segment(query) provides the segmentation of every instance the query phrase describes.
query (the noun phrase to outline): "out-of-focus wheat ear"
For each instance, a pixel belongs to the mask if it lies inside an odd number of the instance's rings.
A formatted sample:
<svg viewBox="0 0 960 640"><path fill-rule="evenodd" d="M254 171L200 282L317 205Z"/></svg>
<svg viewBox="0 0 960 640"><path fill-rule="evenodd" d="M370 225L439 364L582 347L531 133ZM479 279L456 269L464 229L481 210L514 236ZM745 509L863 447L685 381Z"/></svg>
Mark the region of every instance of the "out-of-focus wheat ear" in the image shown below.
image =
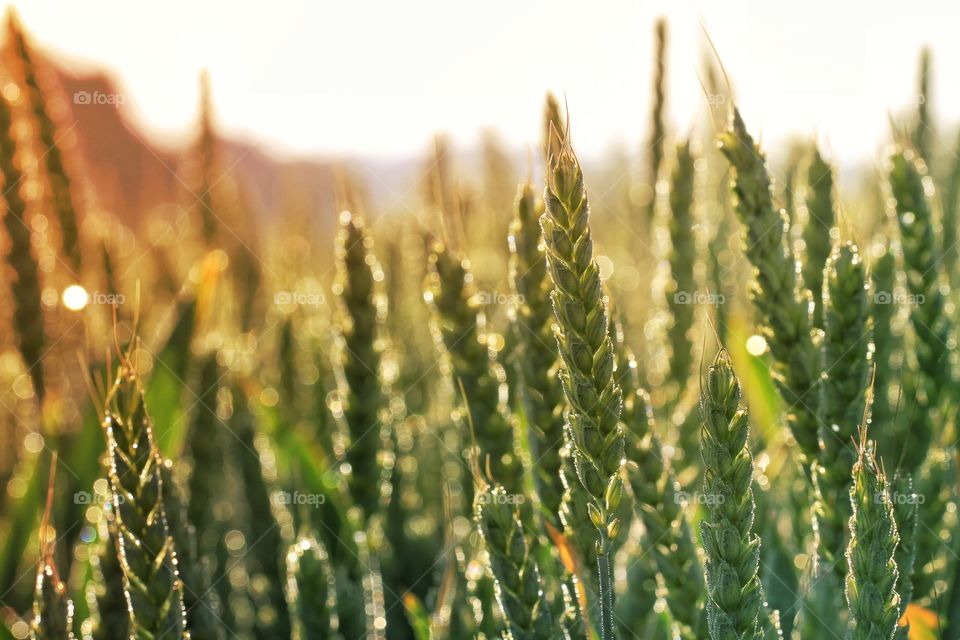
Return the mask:
<svg viewBox="0 0 960 640"><path fill-rule="evenodd" d="M219 223L215 208L213 190L220 177L216 172L219 166L218 143L213 123L213 111L209 75L205 70L200 77L200 126L194 149L197 174L195 178L197 202L194 206L198 212L203 239L208 247L214 246L218 233Z"/></svg>
<svg viewBox="0 0 960 640"><path fill-rule="evenodd" d="M475 519L487 552L488 566L494 576L497 600L506 623L507 632L516 640L554 640L559 634L547 603L537 562L525 536L523 526L518 519L516 496L508 494L500 484L489 487L479 487L475 495Z"/></svg>
<svg viewBox="0 0 960 640"><path fill-rule="evenodd" d="M544 197L545 211L541 218L549 272L554 285L552 300L557 322L556 337L563 365L559 375L567 401L568 437L578 478L586 491L588 512L597 532L597 579L599 586L600 615L599 626L603 640L612 640L616 632L613 620L612 543L620 533L620 522L615 515L623 495L622 467L624 456L624 434L620 425L621 393L614 380L614 355L608 331L609 321L598 268L594 260L587 199L580 165L566 137L557 155L551 158Z"/></svg>
<svg viewBox="0 0 960 640"><path fill-rule="evenodd" d="M896 586L899 599L899 619L902 619L913 597L914 591L914 575L917 552L920 506L921 499L915 488L913 478L905 472L898 470L889 481L888 492L891 498L894 520L896 524L898 537L894 558L899 575ZM909 624L898 628L895 637L899 640L908 640L910 633Z"/></svg>
<svg viewBox="0 0 960 640"><path fill-rule="evenodd" d="M199 556L196 529L187 519L187 507L175 480L172 461L163 458L160 468L163 490L163 506L169 529L177 551L178 573L181 579L188 629L194 638L209 638L213 640L223 640L227 635L221 619L222 607L218 592L211 588L210 558Z"/></svg>
<svg viewBox="0 0 960 640"><path fill-rule="evenodd" d="M384 488L389 481L382 463L382 453L389 438L389 421L386 414L389 390L382 376L381 366L383 345L382 326L386 313L385 301L378 288L384 276L373 254L373 240L358 215L345 211L339 217L340 228L336 246L337 281L333 289L343 310L338 332L342 345L334 360L342 408L339 414L351 439L345 457L350 469L347 479L353 502L362 509L364 517L371 517L379 511L383 500Z"/></svg>
<svg viewBox="0 0 960 640"><path fill-rule="evenodd" d="M911 145L919 152L920 156L929 162L931 158L931 142L935 137L935 125L933 121L930 108L932 77L932 59L931 50L925 46L921 51L918 69L917 84L917 93L914 97L916 108L915 119L911 126Z"/></svg>
<svg viewBox="0 0 960 640"><path fill-rule="evenodd" d="M667 24L665 18L658 18L655 27L653 90L653 101L651 109L650 135L645 155L647 159L645 180L650 190L650 199L645 208L645 221L648 225L652 223L655 213L656 191L661 169L664 159L667 133L665 120L666 90L666 66Z"/></svg>
<svg viewBox="0 0 960 640"><path fill-rule="evenodd" d="M872 357L874 372L872 399L872 419L871 432L878 446L879 458L886 460L897 460L900 452L896 432L897 402L899 394L901 368L894 363L894 359L902 357L902 335L893 329L898 312L894 297L897 286L897 261L893 252L888 250L874 260L871 266L871 283L870 312L874 350Z"/></svg>
<svg viewBox="0 0 960 640"><path fill-rule="evenodd" d="M741 403L741 388L727 353L722 349L709 369L701 397L701 412L703 427L701 434L701 452L705 467L703 488L707 514L700 524L701 538L706 557L707 619L711 640L755 638L760 630L759 617L764 599L758 572L760 548L760 538L753 530L755 507L753 489L753 460L748 446L749 424L747 412Z"/></svg>
<svg viewBox="0 0 960 640"><path fill-rule="evenodd" d="M461 409L463 417L461 441L468 445L475 438L482 469L489 466L492 476L501 481L508 490L517 493L521 492L523 471L515 440L514 432L502 394L503 372L479 330L483 314L481 296L474 294L473 279L468 262L437 241L430 254L425 296L433 310L435 336L453 385L461 399Z"/></svg>
<svg viewBox="0 0 960 640"><path fill-rule="evenodd" d="M666 302L673 318L667 336L671 349L669 380L676 391L674 395L679 397L691 374L693 359L692 345L690 334L694 321L697 297L695 274L697 249L694 228L694 195L697 159L693 152L689 140L677 146L676 161L670 177L669 210L667 224L670 240L670 248L667 257L671 275L672 285L666 296Z"/></svg>
<svg viewBox="0 0 960 640"><path fill-rule="evenodd" d="M162 501L163 489L160 467L162 463L153 438L151 421L144 403L143 394L134 366L124 357L118 370L116 379L106 397L104 427L106 431L110 464L109 477L112 487L118 533L120 561L124 576L124 585L130 617L130 635L136 638L188 638L181 583L178 575L176 550L170 535Z"/></svg>
<svg viewBox="0 0 960 640"><path fill-rule="evenodd" d="M818 149L814 148L806 169L804 208L806 212L806 220L802 233L804 244L801 269L804 287L812 295L814 306L812 323L814 327L823 328L823 290L824 270L833 245L832 232L835 225L835 218L833 169L822 157Z"/></svg>
<svg viewBox="0 0 960 640"><path fill-rule="evenodd" d="M100 542L98 552L92 555L93 578L88 587L87 600L94 615L90 625L90 637L94 640L111 640L128 637L129 617L123 584L123 572L119 561L118 536L112 505L107 505L99 524L99 534Z"/></svg>
<svg viewBox="0 0 960 640"><path fill-rule="evenodd" d="M217 362L217 353L211 353L202 357L199 363L199 373L195 388L197 402L186 434L185 453L190 461L191 469L187 483L189 499L187 509L187 520L196 527L199 555L212 555L216 545L216 541L223 533L222 527L216 516L216 505L222 495L222 484L230 445L225 434L225 426L217 414L217 397L220 386L221 371Z"/></svg>
<svg viewBox="0 0 960 640"><path fill-rule="evenodd" d="M51 538L55 533L51 517L53 505L55 476L57 465L57 456L54 452L50 466L50 473L44 513L41 522L39 535L41 556L37 571L33 604L33 617L30 628L31 640L74 640L73 623L74 606L58 573L54 558L56 540Z"/></svg>
<svg viewBox="0 0 960 640"><path fill-rule="evenodd" d="M531 184L526 182L520 185L514 207L514 219L510 228L510 282L517 301L513 309L511 328L517 342L516 368L519 372L520 400L529 425L528 439L534 463L532 469L538 495L547 517L557 527L565 488L561 476L561 451L564 445L564 411L566 403L558 378L559 358L553 333L554 317L550 301L551 282L548 273L538 220L544 209Z"/></svg>
<svg viewBox="0 0 960 640"><path fill-rule="evenodd" d="M850 538L846 553L848 570L846 581L846 596L850 618L849 639L860 640L894 637L900 617L900 598L896 591L898 576L895 553L899 537L886 478L867 442L864 430L861 434L859 457L853 468L852 475L853 480L849 494L852 510L849 522Z"/></svg>
<svg viewBox="0 0 960 640"><path fill-rule="evenodd" d="M65 165L56 125L50 113L45 95L38 77L38 69L22 29L12 11L8 16L8 32L28 104L32 112L41 154L46 170L46 178L51 190L51 201L56 211L60 227L62 255L72 269L75 279L80 275L82 259L79 238L78 214L71 188L71 181Z"/></svg>
<svg viewBox="0 0 960 640"><path fill-rule="evenodd" d="M335 640L343 637L338 632L339 623L336 611L336 595L334 574L327 554L321 543L311 536L303 535L291 546L286 558L286 595L287 603L292 619L292 640Z"/></svg>
<svg viewBox="0 0 960 640"><path fill-rule="evenodd" d="M703 633L703 603L704 595L703 572L690 526L683 509L684 499L672 470L663 458L662 445L656 431L649 395L640 388L635 357L625 343L622 331L611 331L616 361L616 380L623 393L622 421L625 427L625 472L645 534L640 544L645 555L649 555L664 587L663 596L672 619L682 638L694 638ZM650 611L637 611L631 615L647 615ZM642 598L634 593L633 602L641 602ZM641 584L633 583L632 588L641 588ZM629 562L643 562L632 557Z"/></svg>
<svg viewBox="0 0 960 640"><path fill-rule="evenodd" d="M814 515L819 560L828 568L832 567L841 582L845 575L842 559L846 546L849 505L845 499L851 482L850 471L857 459L855 437L867 406L870 366L868 358L870 339L869 308L865 266L857 246L847 243L836 248L827 262L822 296L824 337L822 344L822 360L824 372L821 379L819 407L821 453L814 469L816 496Z"/></svg>
<svg viewBox="0 0 960 640"><path fill-rule="evenodd" d="M774 206L770 179L763 154L747 131L738 110L734 109L731 125L720 137L720 149L733 169L732 188L736 214L744 229L745 253L754 268L755 279L751 287L751 298L758 312L758 322L773 357L771 372L785 405L787 423L800 448L804 467L819 455L819 428L816 413L816 388L820 375L820 353L812 329L809 293L799 290L794 255L787 241L784 214Z"/></svg>
<svg viewBox="0 0 960 640"><path fill-rule="evenodd" d="M38 401L42 404L46 388L41 359L46 343L43 318L38 263L33 253L31 231L27 218L27 208L21 192L23 175L16 159L17 149L12 129L11 106L5 97L0 96L0 172L3 178L4 224L9 239L10 247L5 260L15 275L10 287L14 303L13 318L13 327L19 351L32 381Z"/></svg>
<svg viewBox="0 0 960 640"><path fill-rule="evenodd" d="M944 271L950 279L951 288L960 287L960 274L957 269L960 256L960 132L951 148L951 161L948 171L937 173L943 177L940 182L942 210L942 238Z"/></svg>
<svg viewBox="0 0 960 640"><path fill-rule="evenodd" d="M33 617L30 630L32 640L71 640L75 637L73 631L73 603L67 595L65 586L60 579L52 562L44 561L40 563L36 579L33 606Z"/></svg>
<svg viewBox="0 0 960 640"><path fill-rule="evenodd" d="M254 575L265 606L261 606L256 621L256 633L262 637L287 637L290 632L290 619L284 595L285 576L282 567L283 552L290 540L284 540L282 533L286 522L279 518L272 505L263 458L271 459L266 438L258 434L255 419L248 407L246 396L235 386L232 391L232 413L228 427L234 437L230 439L237 460L249 517L248 528L252 543L248 555L248 568ZM271 469L270 474L275 477L277 470ZM280 516L289 517L285 512L280 511ZM267 450L266 457L261 450Z"/></svg>
<svg viewBox="0 0 960 640"><path fill-rule="evenodd" d="M903 383L904 402L910 407L908 433L901 441L903 456L901 467L912 473L924 462L935 434L941 431L955 395L951 390L954 381L948 346L954 338L946 308L950 292L940 261L942 250L939 239L940 227L933 210L933 181L927 176L925 162L911 149L896 149L891 156L888 167L889 188L894 204L893 213L899 227L902 251L902 268L905 276L913 337Z"/></svg>

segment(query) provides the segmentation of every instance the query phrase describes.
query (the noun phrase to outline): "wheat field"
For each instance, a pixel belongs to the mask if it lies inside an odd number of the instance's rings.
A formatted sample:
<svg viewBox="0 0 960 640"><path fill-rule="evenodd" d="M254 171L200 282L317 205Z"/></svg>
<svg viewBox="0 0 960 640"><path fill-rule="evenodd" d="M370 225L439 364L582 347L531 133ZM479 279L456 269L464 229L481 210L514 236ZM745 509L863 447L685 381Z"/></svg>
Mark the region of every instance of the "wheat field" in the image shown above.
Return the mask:
<svg viewBox="0 0 960 640"><path fill-rule="evenodd" d="M109 93L73 92L11 10L0 56L1 301L0 328L0 639L389 640L960 639L960 554L957 459L960 149L934 144L957 127L929 110L931 51L919 53L917 96L894 115L876 167L851 182L813 134L790 149L767 150L733 88L737 75L714 56L699 71L704 97L697 128L670 124L666 20L646 34L655 57L642 153L597 158L577 155L577 105L546 94L536 148L524 165L493 135L470 163L441 135L430 141L415 178L390 210L378 210L362 171L344 161L315 183L305 174L288 174L265 219L262 199L219 130L206 76L195 138L175 160L178 204L130 212L122 176L111 182L85 164L67 124L70 113L111 99ZM129 191L147 202L149 184Z"/></svg>

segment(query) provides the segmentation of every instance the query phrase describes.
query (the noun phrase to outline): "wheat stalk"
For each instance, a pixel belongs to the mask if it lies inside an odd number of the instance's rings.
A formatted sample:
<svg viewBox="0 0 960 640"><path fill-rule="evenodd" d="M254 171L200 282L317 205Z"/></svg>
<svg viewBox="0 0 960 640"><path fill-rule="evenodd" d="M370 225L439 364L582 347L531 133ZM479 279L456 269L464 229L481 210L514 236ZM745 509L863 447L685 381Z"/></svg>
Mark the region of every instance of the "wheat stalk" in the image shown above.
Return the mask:
<svg viewBox="0 0 960 640"><path fill-rule="evenodd" d="M711 640L755 638L759 628L759 615L763 599L758 570L761 539L753 532L755 508L752 486L753 478L753 461L748 447L749 425L746 409L741 406L741 389L728 355L722 349L709 369L701 398L701 411L703 426L701 433L701 452L705 468L703 488L707 514L700 524L700 532L706 556L705 572L708 595L706 609Z"/></svg>
<svg viewBox="0 0 960 640"><path fill-rule="evenodd" d="M581 170L568 138L564 137L559 154L551 158L544 198L546 207L541 222L547 250L547 263L554 286L552 300L557 322L556 337L563 364L560 376L567 402L568 434L577 475L589 496L588 511L598 534L597 547L601 637L605 640L614 638L611 545L619 533L620 523L615 514L622 498L622 479L620 473L624 456L624 435L620 426L621 392L613 380L614 358L598 267L594 261L587 200Z"/></svg>

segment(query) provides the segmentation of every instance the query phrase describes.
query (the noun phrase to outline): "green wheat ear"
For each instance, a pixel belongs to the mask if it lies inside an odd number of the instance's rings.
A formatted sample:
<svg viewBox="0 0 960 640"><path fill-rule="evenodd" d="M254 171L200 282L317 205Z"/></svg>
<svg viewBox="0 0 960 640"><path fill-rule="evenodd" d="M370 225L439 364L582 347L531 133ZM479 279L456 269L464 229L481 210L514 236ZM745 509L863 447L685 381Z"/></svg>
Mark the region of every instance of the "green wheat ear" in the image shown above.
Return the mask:
<svg viewBox="0 0 960 640"><path fill-rule="evenodd" d="M910 413L911 425L909 439L903 441L905 452L902 466L909 471L916 470L926 458L933 437L943 420L949 397L948 388L954 379L948 349L944 348L953 338L946 306L950 293L940 262L942 249L938 238L940 228L935 218L931 200L932 184L922 159L918 158L913 150L903 149L894 152L890 159L888 179L902 246L902 265L912 303L909 316L914 335L911 351L913 355L912 370L903 383L904 400L917 406Z"/></svg>
<svg viewBox="0 0 960 640"><path fill-rule="evenodd" d="M372 240L358 216L344 211L340 216L340 230L337 241L337 282L335 290L344 313L340 329L343 347L334 362L343 403L341 417L350 436L350 445L346 451L346 459L351 468L348 483L354 503L361 507L365 516L370 517L379 510L385 482L380 456L388 430L384 428L383 414L389 391L383 384L381 376L381 344L380 329L385 316L385 308L378 294L376 282L384 277L372 254Z"/></svg>
<svg viewBox="0 0 960 640"><path fill-rule="evenodd" d="M46 389L41 356L44 352L46 340L44 329L38 262L34 256L31 230L26 217L27 208L21 192L23 174L15 158L17 149L12 130L11 108L6 98L0 97L0 170L3 180L3 198L7 209L2 219L9 238L9 250L5 260L17 277L9 283L14 302L13 327L19 351L33 383L38 400L42 402Z"/></svg>
<svg viewBox="0 0 960 640"><path fill-rule="evenodd" d="M770 179L762 153L749 134L738 111L734 109L732 123L728 131L720 136L720 149L734 170L732 183L736 214L744 228L745 252L755 271L755 280L751 289L751 298L759 313L761 329L773 356L772 374L787 408L787 423L801 449L805 463L815 460L819 452L818 434L819 429L814 407L816 403L815 390L820 374L819 352L813 336L808 294L799 291L794 256L787 242L784 215L774 207Z"/></svg>
<svg viewBox="0 0 960 640"><path fill-rule="evenodd" d="M128 637L129 619L123 584L123 573L119 558L118 535L112 504L107 507L99 525L100 548L93 558L93 579L88 590L87 599L95 613L91 635L92 640L111 640Z"/></svg>
<svg viewBox="0 0 960 640"><path fill-rule="evenodd" d="M670 250L667 257L674 286L667 296L667 301L673 320L667 336L671 347L670 378L678 390L683 388L690 376L693 358L689 334L693 325L696 307L689 298L696 292L695 270L696 266L696 241L694 230L693 208L696 173L696 158L692 151L690 141L677 146L676 162L670 180L668 232L670 237Z"/></svg>
<svg viewBox="0 0 960 640"><path fill-rule="evenodd" d="M594 260L587 201L582 172L568 139L563 139L558 155L551 157L544 198L546 208L540 221L547 249L547 263L554 286L552 300L557 322L556 337L563 365L560 376L567 402L568 434L577 475L588 495L588 509L591 520L598 532L597 563L600 592L600 627L603 640L614 638L612 579L610 557L612 541L619 535L620 523L615 514L622 497L621 469L624 457L624 435L620 425L621 393L613 378L614 354L608 331L608 319L598 268Z"/></svg>
<svg viewBox="0 0 960 640"><path fill-rule="evenodd" d="M78 217L71 188L71 181L65 166L61 147L58 143L57 128L51 116L46 97L39 84L32 53L21 28L11 14L8 24L8 30L24 85L27 101L36 123L36 134L42 150L42 160L46 167L46 178L51 191L51 202L56 212L60 227L62 253L76 278L80 274L82 258L79 236Z"/></svg>
<svg viewBox="0 0 960 640"><path fill-rule="evenodd" d="M522 470L507 409L501 396L502 369L480 336L480 323L483 318L481 301L474 293L473 278L467 261L456 255L442 243L436 242L431 249L426 297L432 306L438 345L442 350L454 387L466 399L462 411L469 412L469 420L463 420L466 432L470 423L480 451L481 468L488 459L492 475L502 481L509 490L518 492L522 486ZM470 442L471 433L463 433L463 442Z"/></svg>
<svg viewBox="0 0 960 640"><path fill-rule="evenodd" d="M850 638L857 640L889 639L894 636L900 616L900 600L895 588L898 577L898 569L894 557L899 538L886 478L864 438L865 432L861 437L859 457L853 468L852 477L853 482L849 494L852 510L849 522L850 538L846 553L848 570L846 581L846 595L850 616Z"/></svg>
<svg viewBox="0 0 960 640"><path fill-rule="evenodd" d="M802 234L805 249L802 265L803 286L811 293L814 302L813 325L823 328L823 287L824 271L833 243L831 235L835 222L835 212L833 190L834 184L832 167L821 156L819 150L815 148L806 170L806 183L805 206L807 218Z"/></svg>
<svg viewBox="0 0 960 640"><path fill-rule="evenodd" d="M552 287L547 268L538 220L543 210L529 182L520 185L514 208L514 219L511 225L509 241L511 253L510 274L512 288L517 296L512 325L518 345L517 367L519 374L521 403L528 422L531 457L537 461L533 468L537 491L547 516L556 527L565 490L561 477L565 398L557 377L559 359L553 336L554 318L549 296Z"/></svg>
<svg viewBox="0 0 960 640"><path fill-rule="evenodd" d="M814 473L817 499L814 509L818 549L824 564L835 569L840 580L844 578L842 554L846 547L846 526L850 513L846 497L851 482L850 471L857 458L854 440L866 407L870 370L868 356L870 340L869 310L865 267L857 246L849 243L838 247L828 260L822 297L824 333L822 348L823 376L821 382L819 406L821 452Z"/></svg>
<svg viewBox="0 0 960 640"><path fill-rule="evenodd" d="M499 484L492 487L479 487L475 497L475 519L486 548L489 567L494 577L497 599L506 622L508 632L513 640L553 640L559 636L545 596L538 566L532 548L525 537L524 528L518 517L516 501Z"/></svg>
<svg viewBox="0 0 960 640"><path fill-rule="evenodd" d="M701 451L705 468L703 485L707 514L700 524L700 531L706 557L705 573L708 593L707 618L711 640L756 638L759 630L759 616L763 601L762 590L758 574L760 547L760 539L753 531L755 508L753 489L753 461L748 446L749 427L746 409L741 406L741 389L727 352L721 351L709 369L701 400L702 429L701 434Z"/></svg>
<svg viewBox="0 0 960 640"><path fill-rule="evenodd" d="M131 639L143 640L188 638L181 583L178 575L176 553L169 531L162 500L163 490L160 467L162 463L153 438L152 423L145 407L142 389L132 364L124 360L119 369L116 379L106 398L104 427L106 431L110 463L109 475L112 487L119 541L120 558L129 610Z"/></svg>

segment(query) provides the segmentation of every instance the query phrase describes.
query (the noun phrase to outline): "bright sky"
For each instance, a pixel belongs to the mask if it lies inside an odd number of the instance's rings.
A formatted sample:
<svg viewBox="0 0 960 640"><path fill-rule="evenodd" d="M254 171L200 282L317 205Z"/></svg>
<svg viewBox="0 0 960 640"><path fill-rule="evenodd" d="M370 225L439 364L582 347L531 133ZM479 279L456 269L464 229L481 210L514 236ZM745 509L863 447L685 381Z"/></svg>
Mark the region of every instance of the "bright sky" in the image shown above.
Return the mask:
<svg viewBox="0 0 960 640"><path fill-rule="evenodd" d="M159 4L113 0L29 0L15 4L29 33L63 59L110 68L119 79L135 117L157 138L184 135L196 118L198 73L209 68L218 119L228 133L263 142L271 149L298 154L353 153L397 156L423 153L432 132L447 131L458 146L472 146L483 126L496 128L509 143L521 149L538 142L544 92L549 89L566 98L571 112L574 141L581 153L599 153L615 144L637 150L644 136L649 111L653 21L666 14L670 25L669 67L670 119L679 130L686 131L705 102L695 71L706 47L700 21L706 26L735 85L746 120L769 146L793 133L815 134L841 159L871 160L889 135L888 112L903 110L914 95L918 51L925 42L934 48L934 112L950 122L960 114L946 106L960 104L960 38L960 9L952 2L852 2L809 0L804 2L615 0L591 2L556 0L490 0L470 3L447 0L277 0L268 3L239 0L169 0Z"/></svg>

